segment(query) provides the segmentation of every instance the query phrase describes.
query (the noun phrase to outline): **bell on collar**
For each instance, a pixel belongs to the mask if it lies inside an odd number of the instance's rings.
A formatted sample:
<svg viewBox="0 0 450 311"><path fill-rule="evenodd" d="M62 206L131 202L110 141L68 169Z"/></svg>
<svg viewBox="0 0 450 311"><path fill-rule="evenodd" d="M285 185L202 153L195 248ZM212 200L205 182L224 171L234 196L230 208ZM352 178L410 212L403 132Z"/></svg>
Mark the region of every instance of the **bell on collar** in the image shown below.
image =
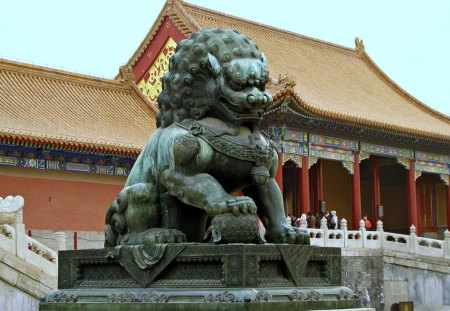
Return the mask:
<svg viewBox="0 0 450 311"><path fill-rule="evenodd" d="M261 165L258 165L253 167L250 174L251 174L251 178L253 183L259 185L263 185L267 183L269 179L270 175L269 172L266 167Z"/></svg>

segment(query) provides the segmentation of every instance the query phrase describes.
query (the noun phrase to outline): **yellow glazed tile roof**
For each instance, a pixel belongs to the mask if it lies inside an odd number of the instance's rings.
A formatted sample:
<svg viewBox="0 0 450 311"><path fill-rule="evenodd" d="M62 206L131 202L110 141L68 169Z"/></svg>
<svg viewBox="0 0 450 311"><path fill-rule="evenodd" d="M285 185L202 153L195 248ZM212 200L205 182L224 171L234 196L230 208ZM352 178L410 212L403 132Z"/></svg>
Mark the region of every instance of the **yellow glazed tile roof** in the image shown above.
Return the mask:
<svg viewBox="0 0 450 311"><path fill-rule="evenodd" d="M8 140L14 140L61 146L71 149L95 151L99 152L130 155L139 153L150 135L156 128L155 122L156 110L153 105L144 98L134 84L123 80L108 80L19 63L0 59L0 138Z"/></svg>
<svg viewBox="0 0 450 311"><path fill-rule="evenodd" d="M167 2L149 33L133 56L130 58L129 65L133 65L150 41L164 16L168 15L183 33L187 35L199 29L220 27L235 29L253 39L267 56L271 77L285 76L292 77L296 81L293 89L294 95L304 110L313 115L344 121L363 126L367 126L389 130L405 134L409 134L450 141L450 117L436 111L422 103L403 90L381 71L365 52L363 42L356 38L356 48L353 49L322 41L203 8L176 0ZM276 90L280 94L282 90L272 87Z"/></svg>

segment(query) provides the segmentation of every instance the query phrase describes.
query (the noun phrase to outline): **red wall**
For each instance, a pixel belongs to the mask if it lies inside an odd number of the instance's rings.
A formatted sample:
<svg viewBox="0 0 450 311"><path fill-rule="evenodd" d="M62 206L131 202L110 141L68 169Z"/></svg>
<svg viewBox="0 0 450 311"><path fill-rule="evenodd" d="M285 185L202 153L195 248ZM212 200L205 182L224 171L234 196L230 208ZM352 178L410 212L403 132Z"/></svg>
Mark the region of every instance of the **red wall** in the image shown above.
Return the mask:
<svg viewBox="0 0 450 311"><path fill-rule="evenodd" d="M103 231L105 214L107 208L123 187L123 185L94 182L37 178L32 178L21 176L16 176L0 175L0 196L5 197L9 195L19 195L23 196L25 200L24 213L24 223L27 229L89 231Z"/></svg>

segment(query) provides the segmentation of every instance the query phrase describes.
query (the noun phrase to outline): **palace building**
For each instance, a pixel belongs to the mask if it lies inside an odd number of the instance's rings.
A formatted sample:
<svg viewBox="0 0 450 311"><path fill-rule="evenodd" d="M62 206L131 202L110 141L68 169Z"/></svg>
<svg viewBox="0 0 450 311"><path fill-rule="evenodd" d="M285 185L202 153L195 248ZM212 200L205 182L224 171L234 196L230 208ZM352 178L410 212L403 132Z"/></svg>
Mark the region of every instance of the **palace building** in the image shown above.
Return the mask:
<svg viewBox="0 0 450 311"><path fill-rule="evenodd" d="M355 38L355 48L348 48L207 9L178 0L166 3L143 41L113 81L0 60L0 99L2 112L0 126L0 196L20 193L27 201L24 211L25 224L32 229L47 230L102 231L105 209L120 190L133 163L149 136L155 129L156 99L162 88L161 77L168 69L168 60L174 53L178 42L201 28L233 28L253 39L267 56L271 78L268 86L275 102L265 114L262 129L272 138L278 148L280 161L277 179L284 196L286 213L298 215L309 212L318 213L323 209L336 210L339 218L346 218L352 228L358 228L360 219L366 214L374 225L379 217L383 219L385 231L406 233L413 224L421 235L437 236L450 226L450 118L423 104L398 86L369 57L361 40Z"/></svg>

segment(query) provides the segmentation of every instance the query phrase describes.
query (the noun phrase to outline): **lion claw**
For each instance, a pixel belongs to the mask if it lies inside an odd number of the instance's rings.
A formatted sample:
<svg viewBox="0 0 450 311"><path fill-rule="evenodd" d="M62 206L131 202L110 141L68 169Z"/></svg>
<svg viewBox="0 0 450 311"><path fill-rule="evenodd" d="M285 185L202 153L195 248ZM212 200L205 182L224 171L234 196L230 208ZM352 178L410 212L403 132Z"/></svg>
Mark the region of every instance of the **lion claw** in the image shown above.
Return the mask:
<svg viewBox="0 0 450 311"><path fill-rule="evenodd" d="M215 215L230 212L237 216L240 214L248 215L247 214L255 215L257 210L256 204L254 202L250 197L241 196L239 197L230 197L225 199L219 200L212 204L207 207L207 213L210 215Z"/></svg>

